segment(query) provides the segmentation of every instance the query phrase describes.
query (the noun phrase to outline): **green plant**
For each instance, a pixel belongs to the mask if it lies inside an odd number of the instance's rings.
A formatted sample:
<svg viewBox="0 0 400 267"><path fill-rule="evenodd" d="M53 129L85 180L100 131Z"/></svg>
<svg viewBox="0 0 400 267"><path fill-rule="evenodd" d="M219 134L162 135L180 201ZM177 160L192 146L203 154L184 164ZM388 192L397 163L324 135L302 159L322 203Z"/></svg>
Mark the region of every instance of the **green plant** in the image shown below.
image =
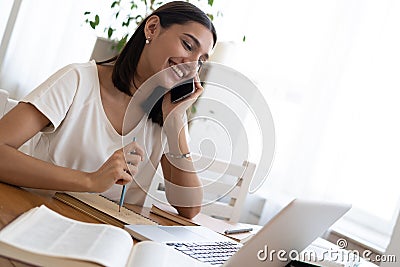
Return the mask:
<svg viewBox="0 0 400 267"><path fill-rule="evenodd" d="M114 49L120 51L136 28L143 20L146 16L163 4L171 1L141 0L121 0L115 1L115 0L111 2L110 9L111 14L109 20L100 18L103 16L107 16L87 11L83 14L86 18L85 22L89 24L92 29L96 29L103 25L107 38L116 42ZM214 3L214 0L185 0L188 2L196 3L205 5L210 10ZM212 21L214 17L213 12L206 12ZM219 10L215 14L219 16L223 15Z"/></svg>

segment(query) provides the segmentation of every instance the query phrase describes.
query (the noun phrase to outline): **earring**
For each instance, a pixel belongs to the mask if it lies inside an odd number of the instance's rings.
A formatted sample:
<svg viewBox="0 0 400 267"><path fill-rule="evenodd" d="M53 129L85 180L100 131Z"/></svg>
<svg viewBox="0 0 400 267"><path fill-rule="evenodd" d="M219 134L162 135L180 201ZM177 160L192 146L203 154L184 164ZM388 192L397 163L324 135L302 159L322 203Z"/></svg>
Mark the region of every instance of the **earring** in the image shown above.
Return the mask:
<svg viewBox="0 0 400 267"><path fill-rule="evenodd" d="M148 44L150 43L150 37L146 37L146 39L145 43Z"/></svg>

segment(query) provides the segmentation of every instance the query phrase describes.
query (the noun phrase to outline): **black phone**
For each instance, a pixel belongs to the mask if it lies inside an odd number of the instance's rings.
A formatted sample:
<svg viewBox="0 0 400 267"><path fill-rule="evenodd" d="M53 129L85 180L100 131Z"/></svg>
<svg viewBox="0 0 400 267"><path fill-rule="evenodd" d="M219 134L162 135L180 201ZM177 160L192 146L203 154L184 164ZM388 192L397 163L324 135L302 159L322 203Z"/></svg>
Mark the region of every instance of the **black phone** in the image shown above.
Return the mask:
<svg viewBox="0 0 400 267"><path fill-rule="evenodd" d="M175 103L187 97L196 91L195 90L194 78L192 78L190 79L185 81L177 85L170 90L171 94L171 102L174 103Z"/></svg>

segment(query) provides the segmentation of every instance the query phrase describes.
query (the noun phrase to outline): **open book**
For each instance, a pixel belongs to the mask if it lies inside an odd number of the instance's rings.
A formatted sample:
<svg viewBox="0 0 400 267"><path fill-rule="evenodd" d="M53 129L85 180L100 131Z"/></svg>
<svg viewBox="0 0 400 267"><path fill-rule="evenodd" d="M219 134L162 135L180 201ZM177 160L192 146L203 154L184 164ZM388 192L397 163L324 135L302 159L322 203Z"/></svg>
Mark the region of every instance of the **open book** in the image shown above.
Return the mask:
<svg viewBox="0 0 400 267"><path fill-rule="evenodd" d="M165 245L150 241L144 241L134 245L132 238L125 230L111 225L80 222L63 216L42 205L23 214L0 231L0 255L32 264L43 266L144 266L203 266L203 264Z"/></svg>

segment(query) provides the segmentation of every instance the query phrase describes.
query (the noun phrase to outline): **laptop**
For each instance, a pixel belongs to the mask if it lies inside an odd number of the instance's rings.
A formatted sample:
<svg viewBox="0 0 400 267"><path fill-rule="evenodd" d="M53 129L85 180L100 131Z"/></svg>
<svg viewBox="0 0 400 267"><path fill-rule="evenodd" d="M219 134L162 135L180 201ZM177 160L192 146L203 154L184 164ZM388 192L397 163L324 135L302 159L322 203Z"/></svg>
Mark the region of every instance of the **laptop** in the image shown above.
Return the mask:
<svg viewBox="0 0 400 267"><path fill-rule="evenodd" d="M295 199L284 208L265 225L247 242L243 245L227 237L201 226L170 226L148 225L126 225L125 229L135 238L141 240L151 240L171 246L190 257L194 258L211 266L262 266L275 267L287 265L296 253L300 253L350 209L352 205L337 203L319 202ZM198 246L200 253L195 252Z"/></svg>

